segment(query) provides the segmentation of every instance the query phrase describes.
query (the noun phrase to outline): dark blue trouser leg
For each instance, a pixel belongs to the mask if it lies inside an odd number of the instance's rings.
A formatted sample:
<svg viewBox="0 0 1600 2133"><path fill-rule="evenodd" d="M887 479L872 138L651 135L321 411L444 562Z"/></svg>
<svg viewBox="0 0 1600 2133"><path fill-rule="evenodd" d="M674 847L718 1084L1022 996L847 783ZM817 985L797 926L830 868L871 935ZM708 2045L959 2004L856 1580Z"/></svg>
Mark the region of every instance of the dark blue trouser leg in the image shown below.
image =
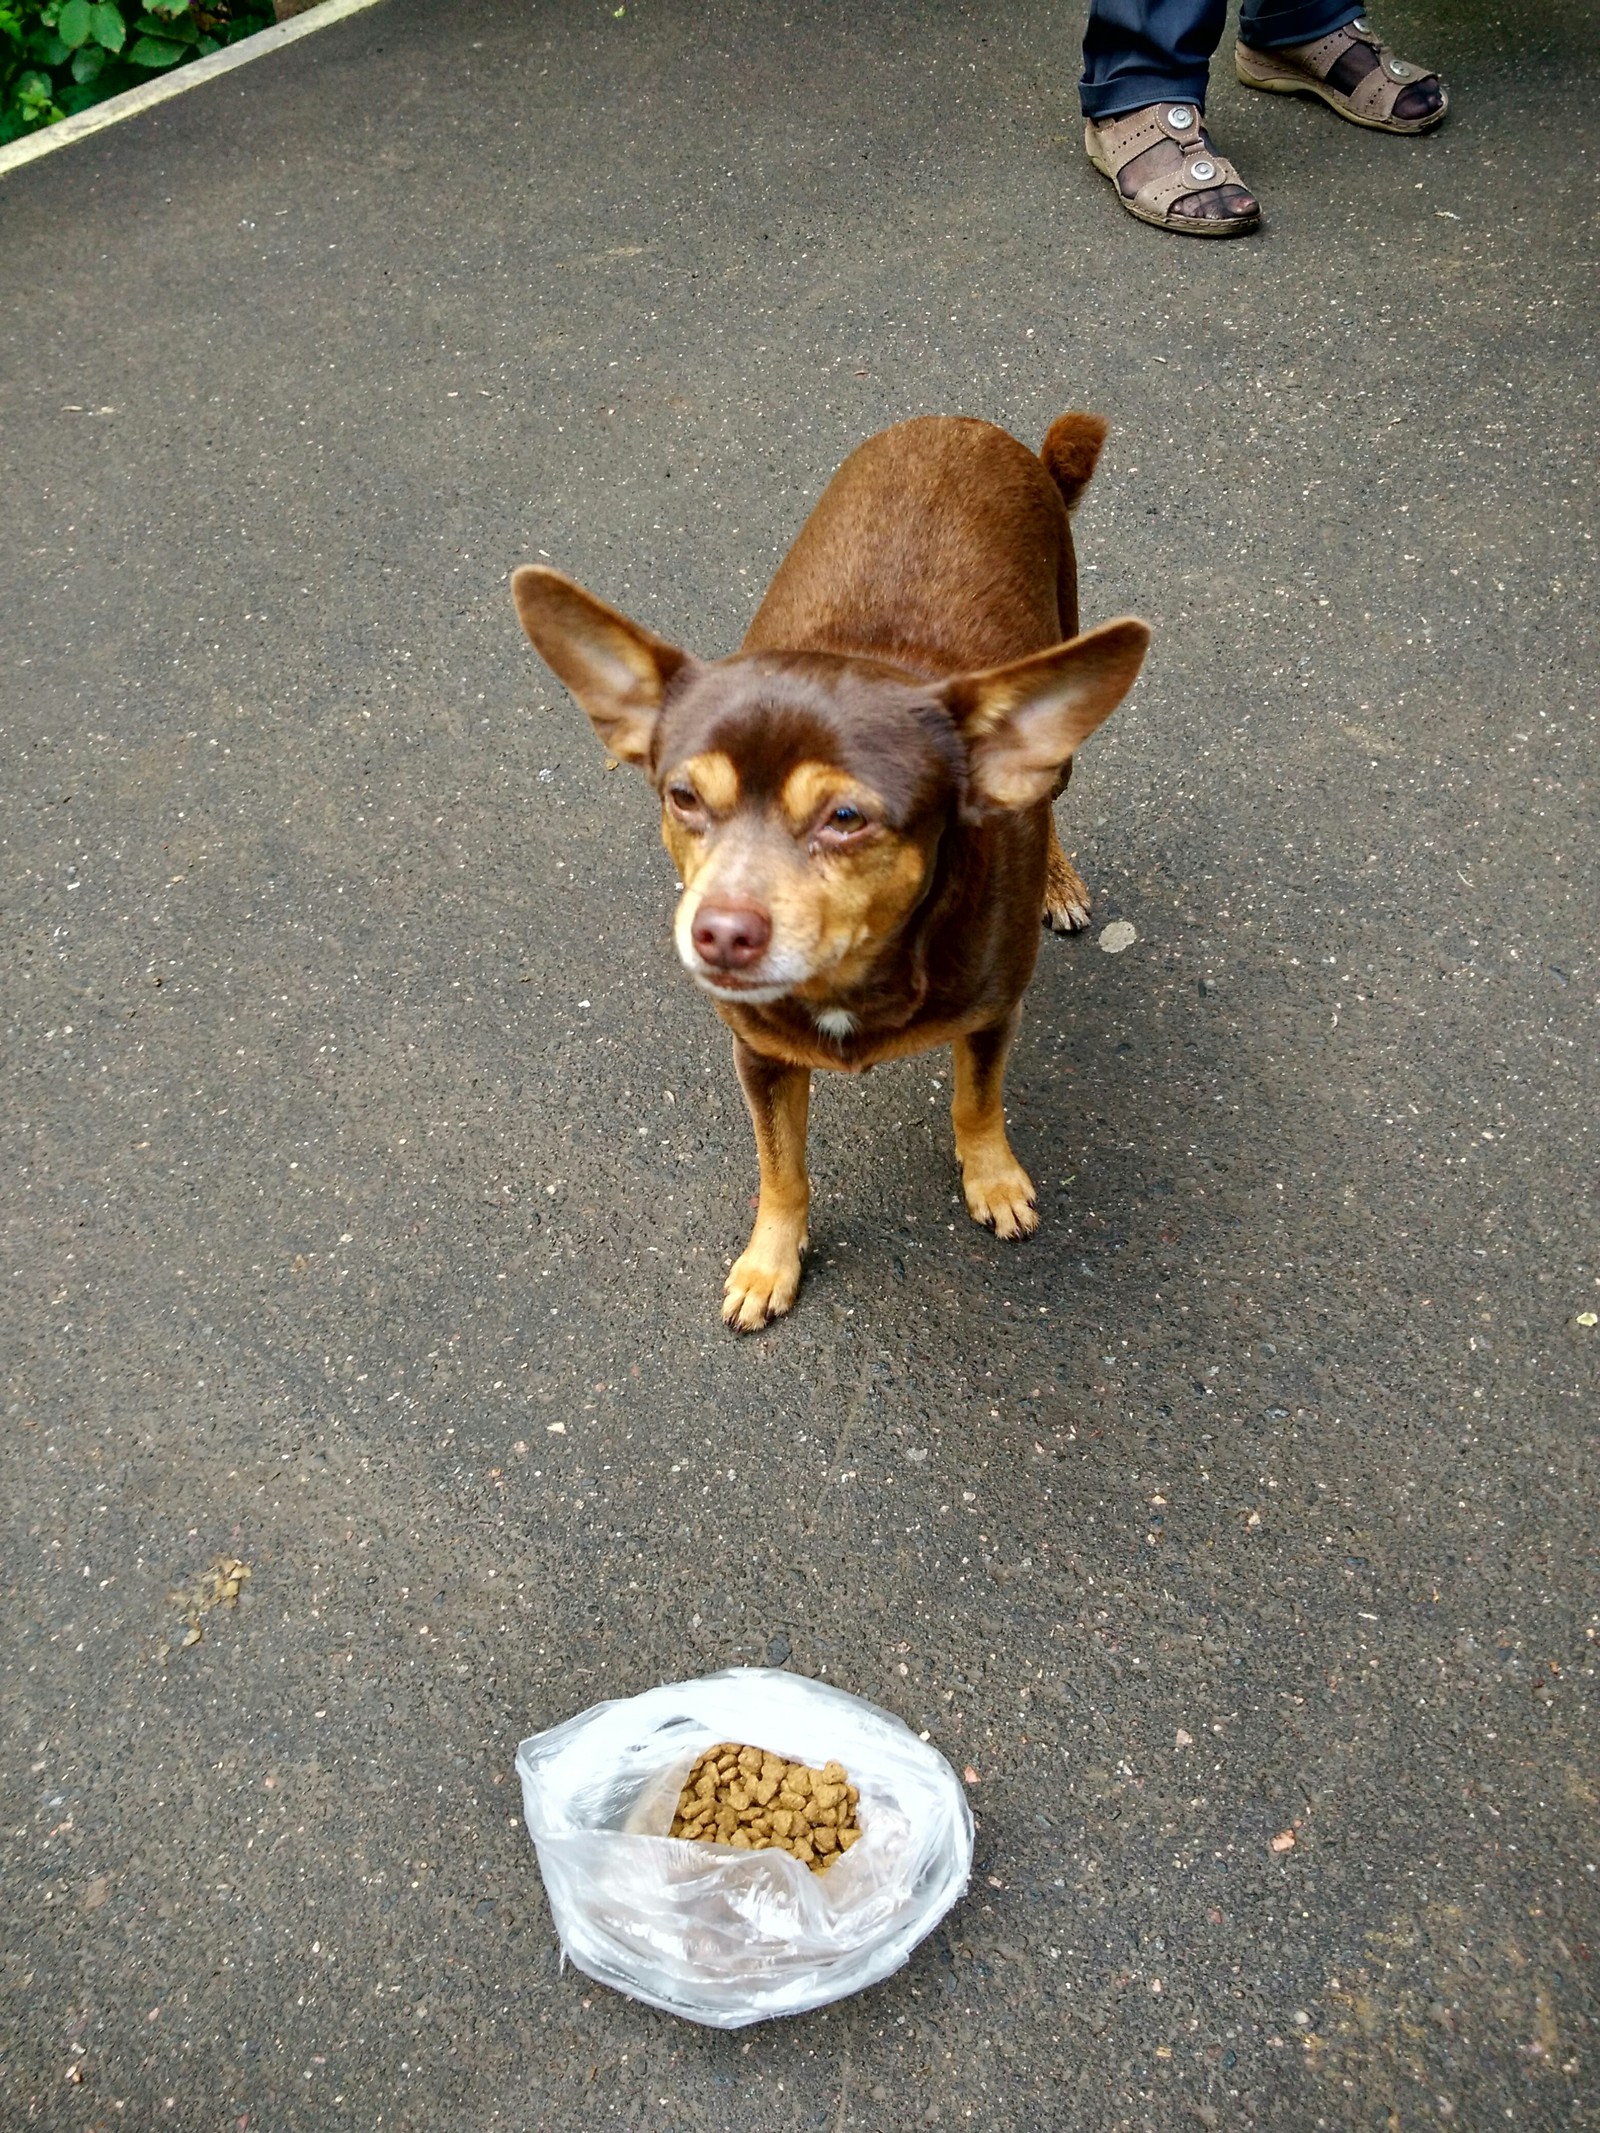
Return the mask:
<svg viewBox="0 0 1600 2133"><path fill-rule="evenodd" d="M1084 73L1080 88L1083 114L1098 119L1166 100L1204 105L1210 58L1220 39L1226 16L1226 0L1093 0L1084 39Z"/></svg>
<svg viewBox="0 0 1600 2133"><path fill-rule="evenodd" d="M1270 49L1313 41L1360 18L1366 12L1362 6L1349 4L1349 0L1241 0L1239 34L1242 41L1257 49Z"/></svg>
<svg viewBox="0 0 1600 2133"><path fill-rule="evenodd" d="M1084 39L1084 73L1080 88L1083 112L1090 118L1103 118L1168 100L1205 105L1210 58L1221 38L1226 16L1226 0L1093 0ZM1244 41L1262 49L1309 41L1358 18L1363 9L1349 0L1243 0L1239 29Z"/></svg>

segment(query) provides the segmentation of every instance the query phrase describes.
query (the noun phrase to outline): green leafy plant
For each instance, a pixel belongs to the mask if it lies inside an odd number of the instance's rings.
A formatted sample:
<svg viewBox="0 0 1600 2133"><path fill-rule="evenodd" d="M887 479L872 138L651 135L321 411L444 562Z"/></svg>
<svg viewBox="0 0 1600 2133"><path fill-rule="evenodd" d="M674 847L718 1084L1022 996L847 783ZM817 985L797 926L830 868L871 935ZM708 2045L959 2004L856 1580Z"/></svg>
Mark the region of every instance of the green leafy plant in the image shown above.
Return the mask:
<svg viewBox="0 0 1600 2133"><path fill-rule="evenodd" d="M275 16L267 0L151 0L140 10L133 0L0 0L0 145L270 25Z"/></svg>

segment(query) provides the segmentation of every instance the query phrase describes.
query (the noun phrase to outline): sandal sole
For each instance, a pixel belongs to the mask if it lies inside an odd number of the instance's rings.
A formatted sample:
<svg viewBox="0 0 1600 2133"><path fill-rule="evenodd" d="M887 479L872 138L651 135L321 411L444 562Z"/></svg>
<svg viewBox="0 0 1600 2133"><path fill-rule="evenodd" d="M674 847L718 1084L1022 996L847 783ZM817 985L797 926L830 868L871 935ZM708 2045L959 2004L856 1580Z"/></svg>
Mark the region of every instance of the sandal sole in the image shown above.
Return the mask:
<svg viewBox="0 0 1600 2133"><path fill-rule="evenodd" d="M1130 216L1148 225L1174 234L1215 238L1230 238L1251 233L1259 229L1261 220L1259 212L1253 216L1234 216L1225 218L1171 217L1153 214L1136 206L1121 190L1112 171L1092 154L1088 152L1091 165L1111 184L1119 204Z"/></svg>
<svg viewBox="0 0 1600 2133"><path fill-rule="evenodd" d="M1419 119L1406 121L1384 121L1364 117L1352 111L1341 92L1329 88L1327 84L1297 76L1266 77L1253 74L1235 57L1236 76L1242 85L1265 92L1310 95L1317 97L1348 122L1373 130L1400 135L1418 135L1438 125L1448 113L1448 95L1444 96L1438 109Z"/></svg>

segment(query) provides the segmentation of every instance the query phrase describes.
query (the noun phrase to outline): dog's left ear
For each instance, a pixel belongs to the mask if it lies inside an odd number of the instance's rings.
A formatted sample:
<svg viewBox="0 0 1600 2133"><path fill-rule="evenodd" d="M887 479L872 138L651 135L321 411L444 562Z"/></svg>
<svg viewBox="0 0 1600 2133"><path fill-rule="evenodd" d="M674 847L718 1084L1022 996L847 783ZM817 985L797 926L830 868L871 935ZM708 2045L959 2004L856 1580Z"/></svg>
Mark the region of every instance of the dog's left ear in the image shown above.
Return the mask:
<svg viewBox="0 0 1600 2133"><path fill-rule="evenodd" d="M693 664L690 655L632 621L559 572L538 565L521 567L512 574L511 587L519 618L528 637L587 714L604 746L616 758L647 768L655 727L668 686L681 669Z"/></svg>
<svg viewBox="0 0 1600 2133"><path fill-rule="evenodd" d="M1102 625L1064 644L1003 667L957 677L940 692L966 743L973 798L1004 809L1023 809L1052 794L1063 765L1121 702L1138 675L1150 641L1149 626L1132 617Z"/></svg>

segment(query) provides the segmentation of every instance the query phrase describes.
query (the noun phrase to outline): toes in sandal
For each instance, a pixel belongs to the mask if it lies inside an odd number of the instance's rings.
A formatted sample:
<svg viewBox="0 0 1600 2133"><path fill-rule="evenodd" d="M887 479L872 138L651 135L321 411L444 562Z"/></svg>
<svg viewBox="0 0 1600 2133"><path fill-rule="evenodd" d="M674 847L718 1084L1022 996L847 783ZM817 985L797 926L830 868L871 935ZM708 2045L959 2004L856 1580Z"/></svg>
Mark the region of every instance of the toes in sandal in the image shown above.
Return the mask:
<svg viewBox="0 0 1600 2133"><path fill-rule="evenodd" d="M1254 230L1260 222L1259 208L1217 216L1174 215L1171 211L1178 199L1244 184L1232 164L1213 149L1204 135L1202 113L1193 103L1169 103L1085 123L1085 149L1093 166L1112 182L1122 207L1137 219L1176 233L1202 237L1231 237ZM1130 196L1121 190L1120 174L1130 163L1163 141L1173 143L1179 153L1170 165L1139 184Z"/></svg>
<svg viewBox="0 0 1600 2133"><path fill-rule="evenodd" d="M1235 51L1236 73L1242 85L1270 92L1317 95L1339 114L1357 124L1398 134L1417 134L1438 125L1449 105L1443 82L1429 70L1397 58L1364 21L1357 20L1315 41L1272 50L1253 49L1240 40ZM1356 44L1367 45L1377 56L1377 63L1347 91L1335 88L1327 78L1340 59ZM1441 100L1435 109L1411 118L1395 118L1394 107L1407 90L1430 80L1437 81Z"/></svg>

